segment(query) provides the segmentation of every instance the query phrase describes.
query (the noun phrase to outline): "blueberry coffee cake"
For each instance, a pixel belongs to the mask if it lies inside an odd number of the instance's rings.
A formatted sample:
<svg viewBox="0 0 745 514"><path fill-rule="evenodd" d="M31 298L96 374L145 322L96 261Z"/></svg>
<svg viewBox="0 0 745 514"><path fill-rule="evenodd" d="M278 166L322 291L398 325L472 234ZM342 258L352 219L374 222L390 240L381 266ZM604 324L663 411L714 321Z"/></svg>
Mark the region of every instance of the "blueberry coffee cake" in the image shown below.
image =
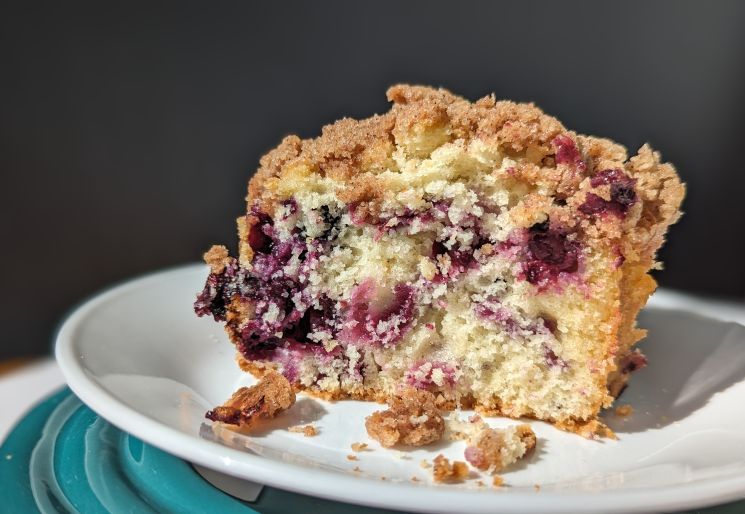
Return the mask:
<svg viewBox="0 0 745 514"><path fill-rule="evenodd" d="M195 305L196 313L224 323L243 370L259 376L276 369L294 388L331 399L349 398L387 401L403 388L426 390L435 395L437 408L473 407L483 413L545 420L578 432L594 423L601 408L608 407L624 386L631 372L646 365L645 357L633 346L646 334L634 324L637 314L657 285L649 273L669 225L678 219L684 188L674 169L646 144L630 159L624 147L606 139L576 134L533 105L497 100L491 95L472 103L443 89L398 84L388 90L391 111L362 120L343 119L323 128L320 137L304 140L292 135L262 158L259 169L248 184L247 213L238 219L239 251L232 257L224 246L214 246L204 255L211 271Z"/></svg>

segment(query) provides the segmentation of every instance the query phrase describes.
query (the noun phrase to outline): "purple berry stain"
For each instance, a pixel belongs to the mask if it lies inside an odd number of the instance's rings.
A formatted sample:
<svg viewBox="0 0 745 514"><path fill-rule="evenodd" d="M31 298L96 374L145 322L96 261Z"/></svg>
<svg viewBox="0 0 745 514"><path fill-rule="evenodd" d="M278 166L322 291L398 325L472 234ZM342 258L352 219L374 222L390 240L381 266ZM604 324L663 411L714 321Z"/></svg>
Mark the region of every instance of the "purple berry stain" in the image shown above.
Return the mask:
<svg viewBox="0 0 745 514"><path fill-rule="evenodd" d="M401 339L412 321L415 305L414 291L412 287L403 283L396 284L393 288L382 287L372 278L367 278L352 290L345 315L344 327L339 335L340 340L351 343L370 343L385 346L393 345Z"/></svg>
<svg viewBox="0 0 745 514"><path fill-rule="evenodd" d="M594 188L600 187L606 185L610 185L610 200L606 200L595 193L589 193L586 195L585 202L579 206L579 210L586 215L595 215L609 213L621 218L625 217L629 209L639 200L634 187L637 181L618 169L609 169L607 170L602 170L592 177L590 184Z"/></svg>
<svg viewBox="0 0 745 514"><path fill-rule="evenodd" d="M557 164L566 164L572 166L579 171L584 171L586 166L576 145L569 135L564 134L557 136L551 141L555 149L555 160Z"/></svg>
<svg viewBox="0 0 745 514"><path fill-rule="evenodd" d="M527 255L528 259L524 266L525 279L532 284L540 286L546 286L557 279L560 273L573 273L578 270L580 246L578 242L568 238L568 233L562 230L550 227L549 221L533 225L528 232Z"/></svg>

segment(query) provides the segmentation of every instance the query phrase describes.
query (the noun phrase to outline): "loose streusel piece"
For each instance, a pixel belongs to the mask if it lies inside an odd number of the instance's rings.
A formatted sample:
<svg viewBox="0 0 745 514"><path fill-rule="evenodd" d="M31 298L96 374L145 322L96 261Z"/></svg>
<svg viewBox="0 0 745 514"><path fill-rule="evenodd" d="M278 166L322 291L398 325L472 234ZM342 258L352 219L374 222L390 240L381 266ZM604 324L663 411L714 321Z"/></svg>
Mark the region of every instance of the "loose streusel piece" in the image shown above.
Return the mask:
<svg viewBox="0 0 745 514"><path fill-rule="evenodd" d="M435 404L435 396L427 390L407 389L391 399L388 410L375 412L370 416L366 418L365 426L369 436L378 441L385 447L392 447L398 444L414 446L422 446L440 440L443 434L445 425L442 417Z"/></svg>
<svg viewBox="0 0 745 514"><path fill-rule="evenodd" d="M495 487L502 487L504 484L504 478L499 475L495 475L493 476L492 485Z"/></svg>
<svg viewBox="0 0 745 514"><path fill-rule="evenodd" d="M632 415L634 410L632 406L628 404L624 404L617 407L616 406L615 412L616 416L623 417L627 417L631 415Z"/></svg>
<svg viewBox="0 0 745 514"><path fill-rule="evenodd" d="M228 401L206 413L205 417L213 421L246 428L250 427L259 420L272 418L281 412L291 407L295 402L295 394L288 380L280 373L270 370L262 377L256 385L249 387L242 387L235 392Z"/></svg>
<svg viewBox="0 0 745 514"><path fill-rule="evenodd" d="M352 454L348 454L346 457L347 460L353 461L357 461L358 459L358 457L357 456Z"/></svg>
<svg viewBox="0 0 745 514"><path fill-rule="evenodd" d="M288 431L295 433L302 433L306 437L312 437L317 435L318 431L316 427L312 425L307 425L303 426L294 426L289 428Z"/></svg>
<svg viewBox="0 0 745 514"><path fill-rule="evenodd" d="M357 452L361 452L365 450L368 446L368 443L356 442L351 444L351 447L353 451Z"/></svg>
<svg viewBox="0 0 745 514"><path fill-rule="evenodd" d="M440 453L433 461L433 475L435 482L442 483L456 483L461 482L468 476L469 472L467 464L461 461L455 461L451 464L449 460Z"/></svg>
<svg viewBox="0 0 745 514"><path fill-rule="evenodd" d="M474 436L469 439L464 455L467 461L476 468L483 471L488 470L492 472L500 471L528 454L536 447L536 436L529 425L524 424L503 429L486 428L481 430Z"/></svg>

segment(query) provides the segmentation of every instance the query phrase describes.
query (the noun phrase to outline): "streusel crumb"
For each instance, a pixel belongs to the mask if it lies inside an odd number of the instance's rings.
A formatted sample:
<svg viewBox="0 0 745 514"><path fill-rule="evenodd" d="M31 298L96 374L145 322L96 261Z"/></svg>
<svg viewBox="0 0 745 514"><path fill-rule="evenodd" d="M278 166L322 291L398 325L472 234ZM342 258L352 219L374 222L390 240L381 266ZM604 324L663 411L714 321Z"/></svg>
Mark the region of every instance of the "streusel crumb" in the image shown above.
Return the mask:
<svg viewBox="0 0 745 514"><path fill-rule="evenodd" d="M482 471L488 470L492 472L499 471L527 455L536 447L536 436L529 425L524 424L506 429L499 429L485 428L469 439L468 445L465 451L465 458L473 466Z"/></svg>
<svg viewBox="0 0 745 514"><path fill-rule="evenodd" d="M504 478L499 475L495 475L493 476L492 485L495 487L502 487L504 484Z"/></svg>
<svg viewBox="0 0 745 514"><path fill-rule="evenodd" d="M556 423L555 426L562 430L575 433L587 439L595 439L602 438L617 439L617 437L613 430L599 420L594 419L585 422L571 421Z"/></svg>
<svg viewBox="0 0 745 514"><path fill-rule="evenodd" d="M634 410L632 406L628 404L624 404L617 407L616 406L615 412L616 416L623 417L627 417L633 414Z"/></svg>
<svg viewBox="0 0 745 514"><path fill-rule="evenodd" d="M469 472L467 464L461 461L455 461L451 464L449 460L440 453L433 461L433 475L435 482L442 483L457 483L461 482L467 477Z"/></svg>
<svg viewBox="0 0 745 514"><path fill-rule="evenodd" d="M368 446L368 443L356 442L351 444L351 447L353 451L357 452L361 452L365 450Z"/></svg>
<svg viewBox="0 0 745 514"><path fill-rule="evenodd" d="M209 265L211 272L217 274L222 273L225 268L230 262L229 250L224 245L213 245L203 256L204 261Z"/></svg>
<svg viewBox="0 0 745 514"><path fill-rule="evenodd" d="M295 394L288 380L281 374L275 371L268 371L255 386L243 387L237 390L227 402L206 413L205 417L213 421L240 426L244 428L250 427L259 420L273 418L281 412L291 407L295 402Z"/></svg>
<svg viewBox="0 0 745 514"><path fill-rule="evenodd" d="M317 435L318 431L316 427L312 425L307 425L303 426L294 426L289 428L288 431L295 433L302 433L306 437L312 437Z"/></svg>
<svg viewBox="0 0 745 514"><path fill-rule="evenodd" d="M427 390L405 389L399 396L392 397L388 410L375 412L370 416L366 418L365 426L369 436L379 442L383 447L392 447L398 444L414 446L423 446L440 440L444 431L444 421L439 411L435 405L435 396Z"/></svg>

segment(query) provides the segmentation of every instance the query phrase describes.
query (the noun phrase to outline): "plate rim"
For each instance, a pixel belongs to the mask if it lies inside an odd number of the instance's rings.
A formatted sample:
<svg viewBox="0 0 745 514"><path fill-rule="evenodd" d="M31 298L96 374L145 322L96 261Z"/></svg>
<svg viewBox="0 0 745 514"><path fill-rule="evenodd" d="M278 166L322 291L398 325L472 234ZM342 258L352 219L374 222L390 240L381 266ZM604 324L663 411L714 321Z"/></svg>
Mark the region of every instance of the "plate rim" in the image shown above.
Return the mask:
<svg viewBox="0 0 745 514"><path fill-rule="evenodd" d="M244 479L255 481L277 488L348 503L418 512L451 512L488 513L500 508L519 513L537 513L554 512L593 513L601 510L608 513L647 512L653 509L688 509L725 503L745 498L745 475L701 480L695 482L661 487L592 492L552 491L533 492L502 490L476 490L385 481L275 460L224 446L183 432L152 419L119 400L86 372L84 356L76 355L75 335L97 308L112 299L158 282L197 272L207 272L206 264L189 264L147 274L110 287L84 301L68 314L55 335L55 357L70 389L95 412L118 428L184 460ZM693 302L703 301L683 293L657 290L656 297L663 297L663 304L679 304L682 298L688 298Z"/></svg>

